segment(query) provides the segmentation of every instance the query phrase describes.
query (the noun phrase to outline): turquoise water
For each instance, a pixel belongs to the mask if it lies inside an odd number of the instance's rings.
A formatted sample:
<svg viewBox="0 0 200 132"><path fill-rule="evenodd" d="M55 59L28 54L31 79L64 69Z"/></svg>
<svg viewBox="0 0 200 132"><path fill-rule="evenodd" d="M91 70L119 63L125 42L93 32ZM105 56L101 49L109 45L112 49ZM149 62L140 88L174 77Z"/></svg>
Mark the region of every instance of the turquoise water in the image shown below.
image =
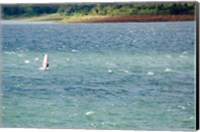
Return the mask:
<svg viewBox="0 0 200 132"><path fill-rule="evenodd" d="M145 130L191 130L195 128L195 89L195 57L194 53L195 45L194 33L195 31L194 22L158 22L154 23L109 23L87 24L53 24L49 23L35 24L34 23L28 24L24 23L20 24L3 24L2 28L3 46L3 81L2 90L3 94L2 101L2 121L3 127L25 127L48 128L62 128L103 129L122 129ZM39 69L42 65L42 61L44 53L48 53L50 66L48 71L43 71Z"/></svg>

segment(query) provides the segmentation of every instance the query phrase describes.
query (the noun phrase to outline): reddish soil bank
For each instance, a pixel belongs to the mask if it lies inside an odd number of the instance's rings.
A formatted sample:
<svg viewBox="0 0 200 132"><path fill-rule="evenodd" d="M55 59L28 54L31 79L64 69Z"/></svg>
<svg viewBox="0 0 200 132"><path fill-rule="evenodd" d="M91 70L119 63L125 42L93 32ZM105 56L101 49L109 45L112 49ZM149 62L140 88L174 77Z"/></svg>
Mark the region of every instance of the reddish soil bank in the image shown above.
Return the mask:
<svg viewBox="0 0 200 132"><path fill-rule="evenodd" d="M145 15L143 16L116 16L100 17L96 17L89 19L81 21L84 22L89 22L93 23L98 22L147 22L164 21L191 21L195 19L194 15L159 15L151 16L153 15L149 16Z"/></svg>

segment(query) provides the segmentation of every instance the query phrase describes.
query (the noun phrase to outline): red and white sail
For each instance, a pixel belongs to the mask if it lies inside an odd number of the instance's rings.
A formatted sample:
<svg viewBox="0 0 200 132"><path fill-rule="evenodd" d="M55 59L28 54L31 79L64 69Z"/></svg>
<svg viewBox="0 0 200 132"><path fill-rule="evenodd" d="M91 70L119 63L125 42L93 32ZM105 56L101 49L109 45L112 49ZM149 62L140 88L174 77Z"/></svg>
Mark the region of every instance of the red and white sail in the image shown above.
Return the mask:
<svg viewBox="0 0 200 132"><path fill-rule="evenodd" d="M45 68L45 70L48 66L48 54L46 54L44 55L43 64L43 68Z"/></svg>

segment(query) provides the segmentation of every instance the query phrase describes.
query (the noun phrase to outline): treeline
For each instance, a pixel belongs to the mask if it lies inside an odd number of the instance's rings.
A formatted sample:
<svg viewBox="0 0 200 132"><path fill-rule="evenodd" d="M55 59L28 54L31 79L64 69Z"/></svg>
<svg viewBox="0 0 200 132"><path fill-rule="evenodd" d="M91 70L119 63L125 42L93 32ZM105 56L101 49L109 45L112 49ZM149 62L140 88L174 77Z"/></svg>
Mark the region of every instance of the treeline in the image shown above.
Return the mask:
<svg viewBox="0 0 200 132"><path fill-rule="evenodd" d="M47 14L58 13L61 15L66 16L76 16L74 15L82 16L89 15L118 16L140 15L167 15L194 14L195 3L193 2L179 2L174 3L109 3L87 4L67 4L61 5L57 4L51 5L3 5L2 8L2 16L3 18L16 17L23 17L38 16Z"/></svg>
<svg viewBox="0 0 200 132"><path fill-rule="evenodd" d="M24 17L37 16L41 15L48 14L56 13L58 11L59 7L58 5L53 6L49 5L13 5L15 6L11 5L3 5L2 8L2 16L3 18L12 17Z"/></svg>

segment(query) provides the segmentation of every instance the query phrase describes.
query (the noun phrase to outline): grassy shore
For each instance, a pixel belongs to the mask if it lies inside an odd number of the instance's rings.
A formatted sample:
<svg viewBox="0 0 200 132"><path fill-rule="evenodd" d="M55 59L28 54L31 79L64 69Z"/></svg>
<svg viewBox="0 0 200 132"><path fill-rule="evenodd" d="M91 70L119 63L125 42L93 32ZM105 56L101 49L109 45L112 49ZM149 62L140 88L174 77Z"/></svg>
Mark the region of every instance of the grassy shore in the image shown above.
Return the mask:
<svg viewBox="0 0 200 132"><path fill-rule="evenodd" d="M191 21L195 19L194 16L195 15L149 15L131 16L63 16L57 13L55 14L45 15L41 16L29 17L11 18L9 19L21 20L38 21L52 21L58 23L78 23L82 22L87 23L106 22L145 22L162 21Z"/></svg>

